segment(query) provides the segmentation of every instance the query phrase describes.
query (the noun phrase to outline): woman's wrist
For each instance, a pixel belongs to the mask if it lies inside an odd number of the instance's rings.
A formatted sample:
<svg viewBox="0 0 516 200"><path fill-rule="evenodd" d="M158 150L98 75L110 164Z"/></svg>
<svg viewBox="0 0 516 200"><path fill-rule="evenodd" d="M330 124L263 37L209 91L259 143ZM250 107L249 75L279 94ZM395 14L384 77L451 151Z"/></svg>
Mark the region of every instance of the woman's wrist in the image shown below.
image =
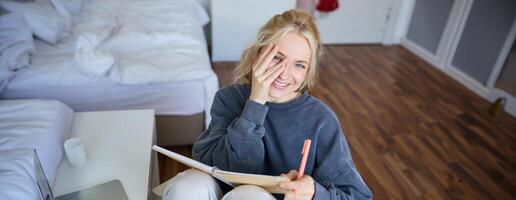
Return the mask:
<svg viewBox="0 0 516 200"><path fill-rule="evenodd" d="M256 97L251 94L251 96L249 98L250 100L264 105L267 101L265 98Z"/></svg>

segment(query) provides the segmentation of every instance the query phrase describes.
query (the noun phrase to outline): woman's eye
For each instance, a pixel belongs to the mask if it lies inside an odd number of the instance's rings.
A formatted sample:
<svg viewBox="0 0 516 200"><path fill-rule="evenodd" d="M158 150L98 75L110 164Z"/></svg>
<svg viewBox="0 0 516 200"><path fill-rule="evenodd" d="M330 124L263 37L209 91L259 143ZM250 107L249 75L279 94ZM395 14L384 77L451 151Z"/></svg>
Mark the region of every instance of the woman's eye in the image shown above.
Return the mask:
<svg viewBox="0 0 516 200"><path fill-rule="evenodd" d="M296 67L304 69L305 67L305 65L301 64L296 64Z"/></svg>
<svg viewBox="0 0 516 200"><path fill-rule="evenodd" d="M281 58L277 56L274 56L273 61L275 63L277 63L281 61Z"/></svg>

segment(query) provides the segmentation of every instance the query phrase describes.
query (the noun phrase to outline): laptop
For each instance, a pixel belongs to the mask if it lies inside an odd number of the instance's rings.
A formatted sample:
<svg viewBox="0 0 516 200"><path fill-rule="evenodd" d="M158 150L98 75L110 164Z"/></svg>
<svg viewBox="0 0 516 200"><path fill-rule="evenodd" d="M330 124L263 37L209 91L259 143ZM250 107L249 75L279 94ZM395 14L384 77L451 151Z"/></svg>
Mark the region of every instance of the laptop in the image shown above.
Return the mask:
<svg viewBox="0 0 516 200"><path fill-rule="evenodd" d="M34 159L35 167L34 171L35 173L37 186L38 186L43 200L128 200L127 196L120 181L118 180L114 180L94 186L89 188L55 197L52 192L50 185L43 171L41 163L37 154L36 150L34 150Z"/></svg>

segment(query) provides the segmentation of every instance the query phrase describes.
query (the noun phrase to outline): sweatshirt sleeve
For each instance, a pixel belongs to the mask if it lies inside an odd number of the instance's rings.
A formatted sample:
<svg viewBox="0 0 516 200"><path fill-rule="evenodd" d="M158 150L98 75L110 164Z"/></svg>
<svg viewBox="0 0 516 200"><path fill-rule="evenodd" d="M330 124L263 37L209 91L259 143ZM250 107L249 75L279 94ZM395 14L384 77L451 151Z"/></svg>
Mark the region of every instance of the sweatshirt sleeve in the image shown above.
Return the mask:
<svg viewBox="0 0 516 200"><path fill-rule="evenodd" d="M264 158L264 145L262 141L265 131L263 124L269 107L247 99L244 107L240 114L240 107L236 102L229 100L223 101L231 98L224 98L223 94L219 91L216 95L212 106L211 113L212 119L207 130L199 137L193 147L193 158L208 165L212 165L224 170L236 171L246 173L254 173L258 171L259 165L261 165Z"/></svg>
<svg viewBox="0 0 516 200"><path fill-rule="evenodd" d="M315 170L313 176L315 183L315 193L313 199L317 200L322 199L334 200L355 199L372 199L372 194L371 192L361 177L352 160L350 151L337 119L333 120L327 120L327 123L320 130L320 131L317 143Z"/></svg>

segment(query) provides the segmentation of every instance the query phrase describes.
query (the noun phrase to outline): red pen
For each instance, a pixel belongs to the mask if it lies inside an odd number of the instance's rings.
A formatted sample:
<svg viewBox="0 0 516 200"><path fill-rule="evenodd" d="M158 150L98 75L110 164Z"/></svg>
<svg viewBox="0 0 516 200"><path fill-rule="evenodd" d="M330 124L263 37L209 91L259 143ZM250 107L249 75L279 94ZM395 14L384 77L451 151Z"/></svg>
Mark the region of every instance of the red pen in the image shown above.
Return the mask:
<svg viewBox="0 0 516 200"><path fill-rule="evenodd" d="M304 174L305 167L306 165L307 157L309 153L311 144L311 140L310 139L306 139L304 142L303 148L301 154L302 152L302 158L300 166L296 180L300 179Z"/></svg>
<svg viewBox="0 0 516 200"><path fill-rule="evenodd" d="M310 139L306 139L304 142L303 148L301 154L302 152L302 159L300 165L300 166L296 180L299 180L304 174L305 167L311 144L311 140ZM297 193L297 189L293 189L294 193L294 199L297 199L296 195Z"/></svg>

